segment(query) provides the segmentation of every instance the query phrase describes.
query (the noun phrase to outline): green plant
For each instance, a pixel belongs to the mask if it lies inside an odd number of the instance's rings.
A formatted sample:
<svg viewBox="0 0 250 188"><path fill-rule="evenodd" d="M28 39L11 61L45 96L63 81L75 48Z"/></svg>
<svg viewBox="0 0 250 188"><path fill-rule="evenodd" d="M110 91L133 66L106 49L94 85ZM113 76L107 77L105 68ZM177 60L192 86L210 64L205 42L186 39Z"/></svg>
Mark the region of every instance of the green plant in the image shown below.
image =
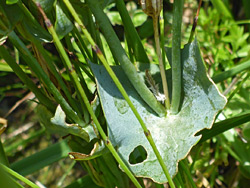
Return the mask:
<svg viewBox="0 0 250 188"><path fill-rule="evenodd" d="M201 23L198 28L198 38L193 39L194 30L193 28L189 42L181 49L182 33L182 20L184 1L175 0L173 5L172 44L165 48L164 39L164 23L168 23L163 10L164 19L158 19L162 6L163 1L142 1L142 10L153 18L154 37L157 57L156 63L150 62L151 58L145 49L145 42L142 42L136 28L142 24L136 20L131 19L130 14L135 15L139 8L135 7L132 12L128 12L126 5L122 0L108 1L89 0L81 1L70 0L56 1L44 1L8 0L0 2L1 18L1 37L0 56L35 95L38 100L36 110L40 122L47 131L64 136L64 140L40 152L18 162L12 163L10 167L25 176L68 155L73 159L79 162L89 175L83 178L83 183L89 182L92 187L130 187L129 180L137 187L144 187L141 177L152 179L157 187L164 183L168 182L171 187L196 187L192 177L193 170L204 170L196 165L195 156L192 165L188 164L186 157L191 149L199 140L199 145L194 148L203 147L209 152L207 142L201 143L214 137L219 142L221 138L215 136L235 126L249 121L248 114L237 116L233 113L232 119L226 119L227 114L234 110L230 108L231 100L247 81L248 76L244 71L249 67L248 52L249 47L245 40L249 37L237 24L223 3L216 0L212 1L216 9L207 8L210 19L206 15L205 10L201 9ZM229 103L220 93L217 87L207 75L205 66L200 51L198 41L201 41L201 45L208 55L216 56L214 65L210 68L213 80L219 84L220 89L227 88ZM216 31L220 34L218 44L226 44L228 48L232 48L232 54L229 58L226 49L216 49L217 43L211 44L212 38L216 38ZM233 86L227 86L237 73L244 74L244 78L236 80L237 88L231 92ZM247 175L249 169L243 165L245 158L241 160L239 156L241 151L237 150L238 157L229 149L229 153L242 163L241 167ZM121 36L115 32L111 23L123 24L124 31ZM222 111L226 104L229 111L223 111L224 120L214 124L217 114ZM218 11L222 11L228 16L221 22L216 16ZM157 96L163 91L165 98L165 108ZM56 50L48 50L43 47L51 42ZM243 148L248 147L234 140L229 140L233 147L235 142ZM7 50L15 48L16 60ZM216 30L215 34L207 32L206 26ZM37 85L31 80L30 73L39 81ZM33 168L26 167L29 161L35 161ZM168 59L171 69L166 70L165 59ZM217 64L222 60L230 60L230 67L225 63ZM236 58L241 58L242 64L235 66ZM214 184L215 173L211 173L211 185ZM222 66L228 72L221 72L216 68ZM239 96L247 99L248 95L244 92ZM158 20L160 22L161 34L159 38ZM5 158L1 158L1 163L7 165ZM36 136L44 133L45 129L41 129ZM10 152L14 146L4 148ZM49 154L54 159L42 161L42 159L49 159ZM79 186L78 182L67 187ZM5 157L5 152L1 149L1 155ZM200 163L204 164L209 159L205 159ZM122 42L118 37L126 37ZM214 25L205 24L213 21ZM70 164L72 169L76 162ZM245 128L245 136L249 129ZM136 5L130 2L130 7ZM140 16L146 16L140 11ZM20 59L20 64L15 63ZM218 166L214 165L213 170ZM211 130L201 130L206 128ZM26 183L30 182L22 179Z"/></svg>

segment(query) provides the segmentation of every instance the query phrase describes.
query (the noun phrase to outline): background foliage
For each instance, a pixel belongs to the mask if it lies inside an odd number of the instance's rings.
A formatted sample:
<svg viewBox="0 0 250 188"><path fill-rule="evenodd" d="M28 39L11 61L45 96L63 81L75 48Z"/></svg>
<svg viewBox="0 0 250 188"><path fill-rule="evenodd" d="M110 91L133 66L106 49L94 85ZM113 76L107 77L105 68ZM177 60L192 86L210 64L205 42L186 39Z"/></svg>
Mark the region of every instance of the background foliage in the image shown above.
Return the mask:
<svg viewBox="0 0 250 188"><path fill-rule="evenodd" d="M72 76L63 62L64 58L58 52L50 34L44 25L43 20L34 3L30 1L6 0L0 2L0 34L1 38L0 63L0 74L1 78L0 89L0 110L1 124L5 125L4 119L8 119L8 127L1 135L2 145L9 162L10 168L42 187L115 187L133 187L125 173L121 172L115 160L108 151L100 157L93 159L98 153L94 156L84 156L86 160L81 162L76 162L68 157L68 152L75 151L86 153L90 153L95 143L94 140L88 144L85 133L68 127L76 116L68 108L66 120L58 123L61 128L49 126L48 120L56 115L39 107L33 93L29 89L39 85L39 90L32 90L43 104L50 110L54 112L58 101L63 99L55 96L63 96L74 110L81 114L85 122L90 122L90 116L86 109L86 104L80 101L81 95L72 81ZM225 108L218 116L212 130L204 130L196 135L203 135L198 144L194 146L188 155L179 165L179 171L174 180L184 187L194 186L189 178L191 175L196 187L248 187L250 176L250 152L249 148L250 134L249 114L250 100L250 84L249 77L250 57L249 32L250 16L248 11L250 7L249 0L234 1L224 0L203 1L196 30L196 35L208 73L228 100ZM91 48L86 36L78 31L80 25L73 26L72 18L62 1L38 1L51 21L72 63L76 68L81 84L102 127L106 130L106 122L99 102L96 96L95 80L88 65L87 58L94 63L100 63L95 52ZM145 15L136 1L125 1L128 12L136 29L148 56L142 61L158 64L158 59L154 47L152 19ZM129 37L128 27L120 16L118 8L112 0L102 0L101 5L109 18L120 41L131 61L135 63L138 58L144 58L141 51L138 56L132 54L133 45L137 42ZM91 35L103 52L111 65L117 65L118 61L112 54L106 40L92 20L91 11L79 1L71 1ZM198 6L198 1L185 0L182 30L182 47L188 42L194 17ZM163 40L165 47L171 47L172 37L173 6L172 1L164 0L165 39ZM138 178L140 183L144 182L145 187L162 187L167 185L159 185L148 179ZM10 67L10 61L18 64L28 77L22 76L18 68L14 69ZM44 76L34 64L36 60L51 81L47 82ZM56 91L48 85L53 83L62 95L55 95ZM53 70L50 62L54 63L57 69ZM58 79L54 72L58 72L62 79ZM26 80L25 85L21 83ZM25 186L23 182L19 183ZM71 136L67 136L70 132Z"/></svg>

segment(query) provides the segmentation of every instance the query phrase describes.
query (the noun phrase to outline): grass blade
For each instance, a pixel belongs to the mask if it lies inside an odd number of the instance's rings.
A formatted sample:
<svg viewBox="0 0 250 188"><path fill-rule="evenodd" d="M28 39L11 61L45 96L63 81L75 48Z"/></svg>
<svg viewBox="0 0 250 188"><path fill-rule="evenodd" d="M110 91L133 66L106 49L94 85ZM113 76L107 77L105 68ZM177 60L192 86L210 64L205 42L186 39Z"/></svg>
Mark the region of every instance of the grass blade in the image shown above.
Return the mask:
<svg viewBox="0 0 250 188"><path fill-rule="evenodd" d="M226 131L237 126L242 125L242 124L250 121L250 113L248 113L243 115L230 118L219 122L214 124L212 129L206 129L199 132L195 135L202 135L202 138L200 139L199 143L201 143L209 139Z"/></svg>
<svg viewBox="0 0 250 188"><path fill-rule="evenodd" d="M3 170L9 174L13 176L23 182L30 186L30 187L35 188L39 188L39 186L38 186L21 175L9 168L4 165L0 164L0 169L1 169L0 171Z"/></svg>
<svg viewBox="0 0 250 188"><path fill-rule="evenodd" d="M222 82L222 81L226 80L226 79L231 77L241 72L250 68L250 60L247 61L242 63L236 66L231 69L221 73L212 77L213 81L216 83Z"/></svg>
<svg viewBox="0 0 250 188"><path fill-rule="evenodd" d="M181 95L182 84L181 67L181 29L182 21L183 7L184 1L182 0L175 0L174 3L173 24L172 51L172 95L171 108L171 112L176 115L179 111Z"/></svg>
<svg viewBox="0 0 250 188"><path fill-rule="evenodd" d="M19 161L15 162L11 164L11 168L15 171L24 176L28 175L40 169L57 161L68 156L68 152L70 152L70 149L67 144L66 140L64 140L50 146L45 149L34 154Z"/></svg>

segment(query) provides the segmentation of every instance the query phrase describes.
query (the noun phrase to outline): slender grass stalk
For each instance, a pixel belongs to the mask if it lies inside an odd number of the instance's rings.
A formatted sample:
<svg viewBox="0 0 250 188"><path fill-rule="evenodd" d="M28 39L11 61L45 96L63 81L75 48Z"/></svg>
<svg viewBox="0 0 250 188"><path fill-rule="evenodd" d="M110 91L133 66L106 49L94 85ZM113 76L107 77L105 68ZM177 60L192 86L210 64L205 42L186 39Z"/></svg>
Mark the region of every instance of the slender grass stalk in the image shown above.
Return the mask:
<svg viewBox="0 0 250 188"><path fill-rule="evenodd" d="M231 77L241 72L250 68L250 60L248 60L244 62L226 71L220 73L212 77L213 81L216 83L222 82L223 80L227 80L226 79Z"/></svg>
<svg viewBox="0 0 250 188"><path fill-rule="evenodd" d="M20 66L16 64L15 60L11 57L9 53L4 47L5 46L0 45L0 55L12 69L15 73L21 80L35 95L40 102L42 104L46 106L50 111L54 111L55 109L55 105L53 105L52 101L43 94L32 81L23 71L20 67Z"/></svg>
<svg viewBox="0 0 250 188"><path fill-rule="evenodd" d="M117 36L106 14L104 13L99 1L97 0L86 0L87 3L95 17L96 21L100 27L101 30L106 40L115 59L119 61L124 72L133 86L136 90L142 99L161 117L166 115L166 110L163 105L160 104L157 100L153 94L146 85L144 81L137 72L134 66L129 59L125 51L121 45L120 41ZM91 45L95 48L94 44Z"/></svg>
<svg viewBox="0 0 250 188"><path fill-rule="evenodd" d="M244 83L248 80L250 76L250 72L240 75L243 79L236 88L230 95L227 100L227 104L225 105L229 104L229 103L233 97L234 97L237 92L239 92L239 91L242 87Z"/></svg>
<svg viewBox="0 0 250 188"><path fill-rule="evenodd" d="M193 41L194 33L195 35L195 30L197 25L198 19L199 14L202 2L202 0L200 0L199 3L196 15L194 19L192 28L190 36L188 43L191 43Z"/></svg>
<svg viewBox="0 0 250 188"><path fill-rule="evenodd" d="M181 185L179 181L179 177L177 176L175 176L175 178L173 180L177 188L181 188Z"/></svg>
<svg viewBox="0 0 250 188"><path fill-rule="evenodd" d="M211 138L235 127L243 124L250 121L250 113L247 113L242 115L230 118L227 119L214 124L212 128L210 129L205 129L200 131L195 135L197 136L202 134L202 138L200 139L199 143L201 143Z"/></svg>
<svg viewBox="0 0 250 188"><path fill-rule="evenodd" d="M98 47L94 42L90 35L84 26L74 9L68 0L64 0L64 2L68 8L74 18L78 23L81 27L83 32L88 39L92 46L95 50L99 58L116 85L133 112L141 125L141 126L144 131L144 133L150 144L167 178L169 183L172 188L175 187L167 168L155 144L149 130L147 128L141 117L133 104L129 98L129 97L121 84L113 71L107 62L102 53ZM106 142L106 136L105 134L100 132L100 133ZM95 115L92 111L93 116L90 112L92 118L96 116ZM113 147L111 148L112 150L110 151L115 151ZM89 107L91 112L92 110L90 106ZM117 152L114 153L118 156ZM91 1L86 1L89 2Z"/></svg>
<svg viewBox="0 0 250 188"><path fill-rule="evenodd" d="M166 66L166 59L165 44L165 24L164 15L164 11L163 8L160 14L159 20L160 28L160 41L161 45L162 59L164 67Z"/></svg>
<svg viewBox="0 0 250 188"><path fill-rule="evenodd" d="M132 42L131 41L131 46L133 49L134 55L137 61L144 63L150 63L150 62L146 53L141 42L141 40L136 30L128 12L125 5L124 0L116 0L116 6L122 19L122 20L124 27L129 29L126 29L126 32Z"/></svg>
<svg viewBox="0 0 250 188"><path fill-rule="evenodd" d="M2 164L6 166L9 166L9 162L4 150L1 139L0 140L0 164Z"/></svg>
<svg viewBox="0 0 250 188"><path fill-rule="evenodd" d="M5 171L16 178L30 186L30 187L35 188L39 188L39 186L38 186L29 180L19 174L11 169L0 163L0 168L4 169L4 171Z"/></svg>
<svg viewBox="0 0 250 188"><path fill-rule="evenodd" d="M65 168L65 172L62 176L58 181L57 183L57 187L62 187L64 182L68 175L69 176L71 172L71 171L76 163L76 161L72 161L72 162L69 166L69 168L68 166L66 170Z"/></svg>
<svg viewBox="0 0 250 188"><path fill-rule="evenodd" d="M156 50L158 59L161 77L162 82L163 86L163 90L165 97L165 99L164 100L166 109L169 109L170 107L170 103L168 91L168 86L165 71L165 66L163 62L163 58L162 56L160 43L159 36L159 29L158 22L159 16L163 7L163 1L161 0L150 1L148 0L141 0L141 3L142 9L147 15L152 17L153 20L154 36L156 46Z"/></svg>
<svg viewBox="0 0 250 188"><path fill-rule="evenodd" d="M176 179L178 180L179 184L180 187L183 188L185 187L183 181L182 182L182 177L180 171L178 171L178 173L176 175Z"/></svg>
<svg viewBox="0 0 250 188"><path fill-rule="evenodd" d="M213 5L218 11L218 12L227 18L231 18L232 19L233 17L229 10L228 9L225 5L223 1L219 0L211 0L211 1Z"/></svg>
<svg viewBox="0 0 250 188"><path fill-rule="evenodd" d="M72 107L77 113L77 114L80 118L81 113L77 106L76 102L73 99L69 91L69 90L66 85L61 76L56 69L53 63L53 61L44 49L40 42L34 39L32 41L35 45L35 46L39 51L46 62L46 65L47 63L49 69L58 82L63 91L66 96L69 103Z"/></svg>
<svg viewBox="0 0 250 188"><path fill-rule="evenodd" d="M88 59L90 59L93 63L93 56L92 58L91 54L82 38L80 33L76 27L73 28L73 33L76 34L77 37L79 41L79 43L77 43L81 52L85 58L86 60L86 57L85 52L87 55Z"/></svg>
<svg viewBox="0 0 250 188"><path fill-rule="evenodd" d="M192 176L190 172L190 169L188 169L188 165L186 161L185 162L185 158L184 161L181 161L179 162L180 166L185 173L189 181L190 184L191 182L192 187L195 188L196 188L196 186L193 180Z"/></svg>
<svg viewBox="0 0 250 188"><path fill-rule="evenodd" d="M154 35L156 46L156 50L158 58L160 71L163 86L163 90L165 97L165 107L168 109L170 109L170 101L169 99L168 86L165 71L165 67L163 61L163 59L161 51L159 36L159 32L158 21L159 16L158 15L154 15L153 18L154 31Z"/></svg>
<svg viewBox="0 0 250 188"><path fill-rule="evenodd" d="M62 108L72 121L74 121L80 125L83 126L85 125L85 122L78 117L73 110L66 101L55 86L50 80L48 76L46 74L42 69L37 61L32 55L21 40L18 37L14 32L12 32L9 34L9 38L11 41L17 48L21 53L21 54L26 61L26 62L36 74L40 80L41 80L47 85L47 89L52 93L57 102L62 106Z"/></svg>
<svg viewBox="0 0 250 188"><path fill-rule="evenodd" d="M183 8L184 0L175 0L174 3L173 28L172 47L172 93L171 112L173 114L177 114L179 111L181 96L182 83L181 68L181 28L182 20Z"/></svg>
<svg viewBox="0 0 250 188"><path fill-rule="evenodd" d="M78 77L70 61L70 60L65 51L62 44L59 39L53 26L50 21L45 14L40 5L41 4L37 4L37 6L43 17L47 28L48 30L51 34L53 38L55 44L64 61L65 61L65 64L70 71L70 73L77 88L94 122L100 134L104 140L105 144L116 159L126 173L134 184L138 187L141 187L137 180L136 179L122 160L116 151L114 147L106 135L101 126L93 110L85 93L85 92L78 81Z"/></svg>

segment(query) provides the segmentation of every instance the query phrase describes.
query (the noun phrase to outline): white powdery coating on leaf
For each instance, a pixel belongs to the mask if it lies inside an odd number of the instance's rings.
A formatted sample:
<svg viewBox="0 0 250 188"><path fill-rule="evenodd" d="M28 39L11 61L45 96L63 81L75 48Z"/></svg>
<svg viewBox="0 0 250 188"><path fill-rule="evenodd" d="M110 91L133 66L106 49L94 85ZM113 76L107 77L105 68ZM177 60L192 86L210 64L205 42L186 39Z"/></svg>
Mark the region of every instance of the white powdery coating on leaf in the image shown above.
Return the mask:
<svg viewBox="0 0 250 188"><path fill-rule="evenodd" d="M206 128L210 128L217 112L224 107L226 101L218 91L216 87L206 75L204 66L200 60L198 55L194 56L198 47L193 43L183 49L188 55L184 62L183 80L185 97L180 112L176 115L169 114L165 117L161 118L155 115L141 99L125 77L122 77L122 72L116 72L120 79L132 102L141 116L150 132L157 147L160 153L163 158L171 176L176 173L178 161L184 158L188 153L192 147L196 144L200 137L194 136L199 130ZM156 182L163 183L168 182L157 159L138 121L130 108L128 109L124 102L126 103L120 93L110 79L107 73L107 81L102 76L98 78L99 72L104 72L99 67L97 71L93 67L97 80L102 84L98 84L98 88L108 125L109 138L116 147L119 154L135 175L139 177L147 177ZM142 162L137 164L129 164L129 156L134 149L140 145L144 147L148 155L146 159ZM152 64L149 69L154 69ZM153 74L157 72L150 72Z"/></svg>

